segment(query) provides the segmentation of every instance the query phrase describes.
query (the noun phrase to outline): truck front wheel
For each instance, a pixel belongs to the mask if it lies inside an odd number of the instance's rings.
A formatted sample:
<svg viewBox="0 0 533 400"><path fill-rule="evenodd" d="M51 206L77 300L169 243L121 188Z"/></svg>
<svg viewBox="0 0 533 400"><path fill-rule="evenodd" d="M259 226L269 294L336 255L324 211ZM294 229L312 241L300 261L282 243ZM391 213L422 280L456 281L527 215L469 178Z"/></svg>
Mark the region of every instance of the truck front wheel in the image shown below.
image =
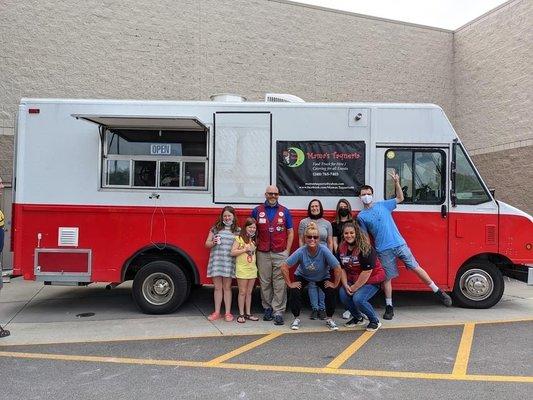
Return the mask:
<svg viewBox="0 0 533 400"><path fill-rule="evenodd" d="M145 313L150 314L164 314L173 312L185 301L189 292L190 283L185 273L176 265L168 261L153 261L142 267L135 276L132 289L135 302L140 309Z"/></svg>
<svg viewBox="0 0 533 400"><path fill-rule="evenodd" d="M481 260L470 262L462 267L457 274L453 291L454 303L461 307L479 309L489 308L498 303L502 296L504 291L504 285L503 276L500 270L493 264L487 261Z"/></svg>

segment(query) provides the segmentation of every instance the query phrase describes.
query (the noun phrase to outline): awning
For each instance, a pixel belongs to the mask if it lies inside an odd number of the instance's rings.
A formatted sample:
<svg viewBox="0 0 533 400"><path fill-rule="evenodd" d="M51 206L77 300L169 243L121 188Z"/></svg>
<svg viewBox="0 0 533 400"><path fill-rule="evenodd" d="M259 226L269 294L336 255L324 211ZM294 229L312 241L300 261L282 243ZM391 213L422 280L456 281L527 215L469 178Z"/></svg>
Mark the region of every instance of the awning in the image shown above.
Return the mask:
<svg viewBox="0 0 533 400"><path fill-rule="evenodd" d="M206 131L207 127L200 122L196 117L157 117L135 116L111 116L95 115L73 114L71 115L78 119L82 119L99 125L109 129L149 129L195 131Z"/></svg>

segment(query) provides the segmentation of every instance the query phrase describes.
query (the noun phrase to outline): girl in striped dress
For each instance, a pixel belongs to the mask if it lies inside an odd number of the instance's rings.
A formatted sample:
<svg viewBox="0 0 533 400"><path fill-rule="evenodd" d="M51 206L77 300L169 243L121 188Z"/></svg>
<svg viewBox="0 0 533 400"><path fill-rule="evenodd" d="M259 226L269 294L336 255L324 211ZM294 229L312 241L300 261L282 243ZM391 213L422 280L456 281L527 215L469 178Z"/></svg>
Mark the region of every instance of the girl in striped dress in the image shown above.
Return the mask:
<svg viewBox="0 0 533 400"><path fill-rule="evenodd" d="M234 208L230 206L226 206L222 210L215 224L210 230L205 243L205 247L211 249L207 271L207 277L211 277L214 285L214 299L215 311L207 318L211 321L217 320L222 316L220 315L222 302L224 299L225 311L224 321L231 322L234 318L231 312L232 293L231 288L232 280L235 276L235 259L230 255L235 238L239 233L238 223Z"/></svg>

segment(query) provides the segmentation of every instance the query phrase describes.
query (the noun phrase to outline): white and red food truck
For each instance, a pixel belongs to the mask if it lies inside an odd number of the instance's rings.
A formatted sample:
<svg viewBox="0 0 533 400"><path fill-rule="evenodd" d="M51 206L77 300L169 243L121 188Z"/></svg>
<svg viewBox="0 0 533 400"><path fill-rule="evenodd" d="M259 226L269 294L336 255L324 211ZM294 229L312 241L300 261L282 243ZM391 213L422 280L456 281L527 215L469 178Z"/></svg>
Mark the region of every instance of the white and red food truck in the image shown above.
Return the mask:
<svg viewBox="0 0 533 400"><path fill-rule="evenodd" d="M209 283L206 273L208 252L204 247L205 237L224 205L234 205L241 222L264 197L265 186L274 183L280 188L282 203L292 210L295 224L305 215L309 200L320 197L330 218L339 198L348 198L356 211L362 209L356 193L364 182L375 187L375 198L394 198L394 186L387 172L398 171L405 198L393 216L417 259L439 286L453 293L455 305L485 309L499 302L504 289L503 274L533 281L533 217L494 198L478 173L442 109L432 104L326 103L296 102L294 96L267 96L264 102L230 101L236 98L227 95L223 101L137 101L111 100L21 99L17 128L12 233L15 275L49 284L86 285L95 282L109 282L113 285L133 279L133 297L141 310L148 313L170 313L182 304L193 286ZM394 282L395 290L427 290L424 284L400 265L400 275Z"/></svg>

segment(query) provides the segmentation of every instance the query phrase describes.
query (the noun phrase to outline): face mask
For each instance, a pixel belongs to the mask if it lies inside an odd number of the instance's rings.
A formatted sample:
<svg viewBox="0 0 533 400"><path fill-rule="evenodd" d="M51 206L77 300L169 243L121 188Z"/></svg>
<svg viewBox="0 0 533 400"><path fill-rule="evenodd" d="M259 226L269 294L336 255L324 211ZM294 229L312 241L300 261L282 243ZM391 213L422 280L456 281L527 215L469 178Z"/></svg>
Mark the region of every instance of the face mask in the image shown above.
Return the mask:
<svg viewBox="0 0 533 400"><path fill-rule="evenodd" d="M349 210L346 208L343 208L339 209L339 214L341 217L345 217L349 215Z"/></svg>
<svg viewBox="0 0 533 400"><path fill-rule="evenodd" d="M255 232L251 233L248 233L248 236L251 238L255 237Z"/></svg>
<svg viewBox="0 0 533 400"><path fill-rule="evenodd" d="M373 199L373 196L370 194L365 195L361 196L361 201L364 202L362 203L367 205L371 203Z"/></svg>
<svg viewBox="0 0 533 400"><path fill-rule="evenodd" d="M226 227L231 227L231 226L233 223L233 219L228 221L226 220L224 220L223 223Z"/></svg>

